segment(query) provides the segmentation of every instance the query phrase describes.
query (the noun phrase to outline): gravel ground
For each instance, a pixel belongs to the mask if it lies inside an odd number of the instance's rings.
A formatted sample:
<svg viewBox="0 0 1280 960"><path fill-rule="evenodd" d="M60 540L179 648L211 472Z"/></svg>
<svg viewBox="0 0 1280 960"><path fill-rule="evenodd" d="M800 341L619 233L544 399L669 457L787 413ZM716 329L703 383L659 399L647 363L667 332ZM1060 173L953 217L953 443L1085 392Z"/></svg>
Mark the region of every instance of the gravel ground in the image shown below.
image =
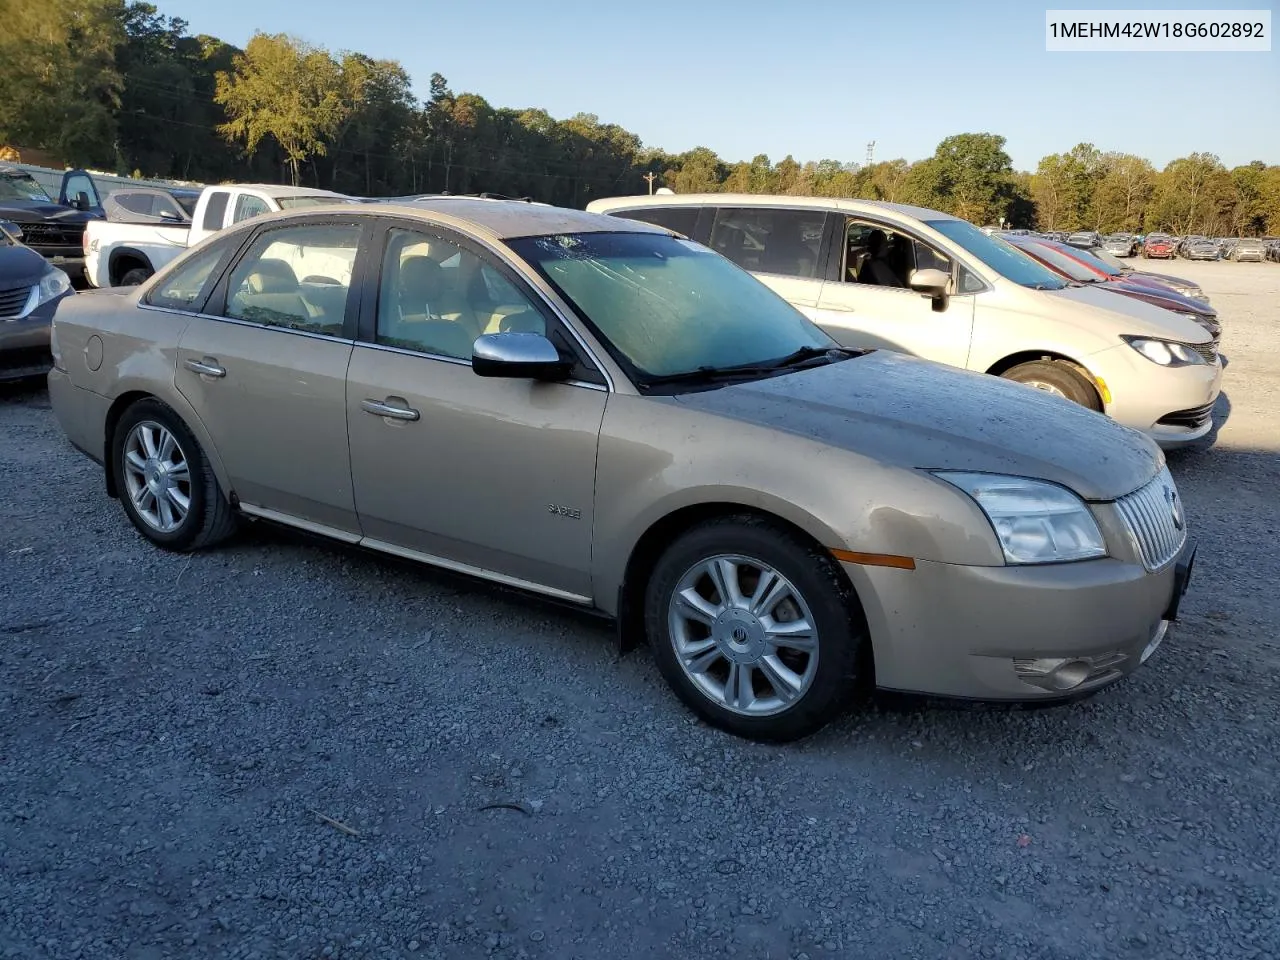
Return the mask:
<svg viewBox="0 0 1280 960"><path fill-rule="evenodd" d="M607 626L563 610L418 568L258 526L226 549L185 559L146 547L102 489L96 469L64 443L41 390L6 390L0 397L0 958L320 957L559 958L740 957L1264 958L1280 955L1277 650L1280 496L1280 265L1176 263L1152 267L1201 280L1226 319L1226 422L1211 446L1171 456L1202 549L1184 620L1151 663L1126 682L1075 706L1029 712L883 699L797 746L753 746L698 725L664 688L646 651L616 660Z"/></svg>

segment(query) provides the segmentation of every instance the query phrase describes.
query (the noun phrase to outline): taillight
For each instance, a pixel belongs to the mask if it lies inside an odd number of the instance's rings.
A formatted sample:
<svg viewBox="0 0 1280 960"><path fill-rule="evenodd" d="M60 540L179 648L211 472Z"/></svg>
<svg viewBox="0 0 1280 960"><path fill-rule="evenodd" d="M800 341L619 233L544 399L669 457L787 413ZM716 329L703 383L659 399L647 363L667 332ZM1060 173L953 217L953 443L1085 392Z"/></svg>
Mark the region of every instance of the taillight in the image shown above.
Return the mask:
<svg viewBox="0 0 1280 960"><path fill-rule="evenodd" d="M61 371L65 371L57 339L57 334L56 311L54 317L50 323L50 351L53 361L53 366Z"/></svg>

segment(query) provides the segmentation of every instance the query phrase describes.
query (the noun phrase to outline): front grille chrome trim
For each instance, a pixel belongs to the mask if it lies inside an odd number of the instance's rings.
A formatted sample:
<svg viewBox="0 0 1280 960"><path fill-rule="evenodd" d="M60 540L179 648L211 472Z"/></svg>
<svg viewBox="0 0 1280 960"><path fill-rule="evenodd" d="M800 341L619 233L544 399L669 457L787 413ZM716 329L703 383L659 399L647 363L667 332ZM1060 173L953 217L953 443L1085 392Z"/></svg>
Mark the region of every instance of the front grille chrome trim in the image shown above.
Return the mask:
<svg viewBox="0 0 1280 960"><path fill-rule="evenodd" d="M1155 478L1142 488L1116 501L1116 507L1146 568L1153 572L1163 569L1176 559L1186 542L1188 534L1184 510L1171 474L1166 465Z"/></svg>

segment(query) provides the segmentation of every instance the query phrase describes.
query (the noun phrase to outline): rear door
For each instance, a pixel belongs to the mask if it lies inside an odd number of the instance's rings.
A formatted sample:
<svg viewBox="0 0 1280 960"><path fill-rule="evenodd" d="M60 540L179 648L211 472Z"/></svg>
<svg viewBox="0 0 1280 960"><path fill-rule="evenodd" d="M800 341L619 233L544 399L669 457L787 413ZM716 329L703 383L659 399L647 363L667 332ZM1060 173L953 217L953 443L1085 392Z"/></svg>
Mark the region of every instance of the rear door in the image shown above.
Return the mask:
<svg viewBox="0 0 1280 960"><path fill-rule="evenodd" d="M370 227L361 218L315 219L260 229L214 291L204 313L193 317L179 343L175 383L197 412L220 453L234 490L246 512L325 526L327 532L358 538L345 423L346 372L351 357L359 298L354 268Z"/></svg>
<svg viewBox="0 0 1280 960"><path fill-rule="evenodd" d="M825 266L824 241L829 214L820 208L716 207L707 245L750 272L811 319L816 319L824 283Z"/></svg>
<svg viewBox="0 0 1280 960"><path fill-rule="evenodd" d="M364 534L382 548L584 602L591 596L591 542L594 512L596 451L608 392L606 380L571 333L519 275L487 249L459 235L417 222L390 226L375 248L382 280L366 285L360 342L355 346L348 377L347 420L357 512ZM544 333L578 363L570 382L553 382L478 377L470 365L474 339L486 332Z"/></svg>

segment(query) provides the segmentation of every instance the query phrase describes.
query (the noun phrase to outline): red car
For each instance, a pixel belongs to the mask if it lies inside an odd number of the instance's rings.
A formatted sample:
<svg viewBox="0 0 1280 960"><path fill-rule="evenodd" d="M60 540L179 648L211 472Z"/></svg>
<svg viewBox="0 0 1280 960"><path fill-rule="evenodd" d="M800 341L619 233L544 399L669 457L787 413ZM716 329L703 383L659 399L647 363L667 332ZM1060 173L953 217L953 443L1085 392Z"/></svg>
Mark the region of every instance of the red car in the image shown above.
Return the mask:
<svg viewBox="0 0 1280 960"><path fill-rule="evenodd" d="M1176 247L1171 238L1160 236L1153 236L1147 238L1142 247L1142 257L1148 259L1154 258L1163 259L1173 259L1176 254Z"/></svg>

